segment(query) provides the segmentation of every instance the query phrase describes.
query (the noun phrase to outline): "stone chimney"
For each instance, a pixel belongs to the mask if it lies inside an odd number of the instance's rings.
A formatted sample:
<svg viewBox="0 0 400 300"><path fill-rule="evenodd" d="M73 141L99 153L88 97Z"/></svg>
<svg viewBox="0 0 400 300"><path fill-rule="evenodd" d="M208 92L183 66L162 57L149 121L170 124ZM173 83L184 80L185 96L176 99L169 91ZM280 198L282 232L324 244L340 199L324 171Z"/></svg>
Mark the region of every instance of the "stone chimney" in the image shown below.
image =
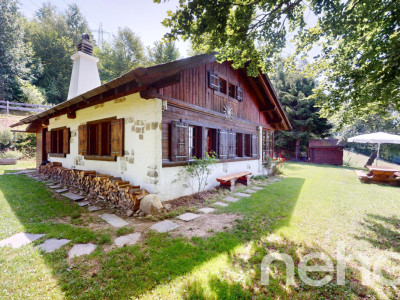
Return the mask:
<svg viewBox="0 0 400 300"><path fill-rule="evenodd" d="M89 39L89 34L84 33L80 41L77 46L77 52L70 57L73 61L73 66L68 95L68 100L95 88L101 85L99 74L97 66L99 59L93 56L93 46Z"/></svg>

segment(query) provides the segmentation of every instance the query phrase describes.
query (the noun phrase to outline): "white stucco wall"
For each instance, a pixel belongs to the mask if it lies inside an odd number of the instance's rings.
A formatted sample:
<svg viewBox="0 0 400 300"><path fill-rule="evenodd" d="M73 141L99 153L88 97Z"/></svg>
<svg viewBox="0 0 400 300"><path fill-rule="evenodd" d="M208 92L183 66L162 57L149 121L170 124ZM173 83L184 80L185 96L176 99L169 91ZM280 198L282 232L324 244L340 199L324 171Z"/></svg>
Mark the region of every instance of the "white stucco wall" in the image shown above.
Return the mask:
<svg viewBox="0 0 400 300"><path fill-rule="evenodd" d="M162 101L158 99L143 100L137 93L116 100L77 111L75 119L68 119L66 115L50 119L49 129L67 126L71 131L70 152L65 158L55 157L49 157L50 162L61 162L64 167L85 170L94 170L101 173L117 176L129 181L134 185L139 185L150 192L158 195L161 201L165 201L191 194L192 190L184 186L182 182L174 182L181 167L162 167L162 135L161 131L162 111ZM90 121L114 117L125 119L125 156L117 158L117 161L85 160L83 156L78 154L78 126ZM249 170L254 175L262 174L261 160L261 159L220 163L213 166L212 173L209 177L207 189L220 185L215 178L225 175ZM259 128L259 152L261 158L261 128Z"/></svg>
<svg viewBox="0 0 400 300"><path fill-rule="evenodd" d="M88 108L76 111L76 119L68 119L66 115L50 119L49 125L49 129L67 126L71 130L70 153L66 155L66 158L52 157L48 158L52 162L61 162L64 167L86 170L93 170L109 175L122 177L123 180L128 180L134 185L139 185L152 193L158 192L157 188L160 174L162 157L161 148L161 122L162 114L161 109L162 101L157 99L143 100L137 93ZM107 161L85 160L84 157L78 154L78 126L90 121L113 117L125 118L125 137L124 141L125 155L117 158L117 161Z"/></svg>

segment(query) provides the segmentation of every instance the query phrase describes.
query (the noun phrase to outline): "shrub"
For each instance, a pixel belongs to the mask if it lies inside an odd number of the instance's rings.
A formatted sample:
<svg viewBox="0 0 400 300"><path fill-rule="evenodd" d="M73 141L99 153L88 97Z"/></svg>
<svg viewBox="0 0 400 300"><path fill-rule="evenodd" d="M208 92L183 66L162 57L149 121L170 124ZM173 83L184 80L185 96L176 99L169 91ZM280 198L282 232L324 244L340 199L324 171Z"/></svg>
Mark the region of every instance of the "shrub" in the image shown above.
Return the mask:
<svg viewBox="0 0 400 300"><path fill-rule="evenodd" d="M264 167L267 171L269 175L274 176L283 174L282 167L283 169L284 162L287 160L283 157L282 157L280 153L279 153L277 158L273 158L269 156L267 156L266 160L263 164Z"/></svg>
<svg viewBox="0 0 400 300"><path fill-rule="evenodd" d="M36 138L35 134L14 133L7 129L0 130L0 150L12 149L17 150L22 153L22 157L31 158L35 156L36 150Z"/></svg>

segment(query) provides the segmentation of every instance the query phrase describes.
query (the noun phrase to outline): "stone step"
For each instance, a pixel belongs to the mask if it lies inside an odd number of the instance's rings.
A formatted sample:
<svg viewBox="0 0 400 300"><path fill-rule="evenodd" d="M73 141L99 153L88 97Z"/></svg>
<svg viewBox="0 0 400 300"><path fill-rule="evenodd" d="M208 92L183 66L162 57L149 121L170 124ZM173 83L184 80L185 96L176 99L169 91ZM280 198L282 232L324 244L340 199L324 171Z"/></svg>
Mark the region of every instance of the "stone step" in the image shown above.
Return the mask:
<svg viewBox="0 0 400 300"><path fill-rule="evenodd" d="M88 255L92 253L97 247L97 245L90 243L86 244L76 244L71 248L69 252L68 257L70 259L84 255Z"/></svg>
<svg viewBox="0 0 400 300"><path fill-rule="evenodd" d="M199 212L206 214L214 212L216 210L213 208L206 207L198 209Z"/></svg>
<svg viewBox="0 0 400 300"><path fill-rule="evenodd" d="M35 234L25 233L21 232L21 233L14 234L14 235L1 241L0 242L0 247L2 247L9 246L15 249L16 249L29 244L34 241L43 237L46 234Z"/></svg>
<svg viewBox="0 0 400 300"><path fill-rule="evenodd" d="M48 239L43 243L35 247L47 253L49 253L53 252L58 249L70 242L70 240L66 239Z"/></svg>
<svg viewBox="0 0 400 300"><path fill-rule="evenodd" d="M199 217L200 217L200 215L192 213L186 213L182 214L176 217L179 219L185 221L190 221L195 219Z"/></svg>
<svg viewBox="0 0 400 300"><path fill-rule="evenodd" d="M61 195L73 201L78 201L84 199L85 197L71 192L67 192L69 193L65 193Z"/></svg>
<svg viewBox="0 0 400 300"><path fill-rule="evenodd" d="M216 202L212 204L215 205L223 207L227 207L229 205L226 203L220 202Z"/></svg>
<svg viewBox="0 0 400 300"><path fill-rule="evenodd" d="M100 215L99 216L99 217L111 225L115 227L123 227L127 225L129 225L130 224L121 218L113 214L106 214L108 213Z"/></svg>
<svg viewBox="0 0 400 300"><path fill-rule="evenodd" d="M228 196L224 199L224 200L228 202L236 202L240 199L234 197Z"/></svg>
<svg viewBox="0 0 400 300"><path fill-rule="evenodd" d="M117 237L114 242L114 244L118 247L122 247L125 245L132 245L136 244L139 240L141 236L141 233L138 232L127 235L118 237Z"/></svg>
<svg viewBox="0 0 400 300"><path fill-rule="evenodd" d="M175 229L179 227L179 225L173 222L168 220L164 220L164 221L154 224L149 228L158 232L163 233L168 232Z"/></svg>

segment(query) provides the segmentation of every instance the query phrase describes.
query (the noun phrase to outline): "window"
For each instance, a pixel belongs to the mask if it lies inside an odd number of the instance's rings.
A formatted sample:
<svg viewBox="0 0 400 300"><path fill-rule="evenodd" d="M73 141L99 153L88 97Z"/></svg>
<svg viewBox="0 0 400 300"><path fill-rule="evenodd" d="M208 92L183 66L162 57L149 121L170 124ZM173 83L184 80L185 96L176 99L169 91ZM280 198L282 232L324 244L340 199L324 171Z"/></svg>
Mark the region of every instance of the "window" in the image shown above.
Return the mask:
<svg viewBox="0 0 400 300"><path fill-rule="evenodd" d="M229 97L236 98L236 86L234 84L230 83L229 82L228 91Z"/></svg>
<svg viewBox="0 0 400 300"><path fill-rule="evenodd" d="M258 157L258 139L257 135L253 134L236 133L236 142L235 140L236 148L236 156L241 157Z"/></svg>
<svg viewBox="0 0 400 300"><path fill-rule="evenodd" d="M236 88L236 99L240 102L242 102L244 98L244 93L243 89L238 86Z"/></svg>
<svg viewBox="0 0 400 300"><path fill-rule="evenodd" d="M85 155L85 159L94 159L115 160L115 157L124 155L124 119L117 119L115 117L111 118L89 122L85 125L79 126L79 154Z"/></svg>
<svg viewBox="0 0 400 300"><path fill-rule="evenodd" d="M186 161L194 157L202 157L202 134L203 127L188 125L187 123L176 121L171 121L171 133L170 137L171 141L170 146L170 161Z"/></svg>
<svg viewBox="0 0 400 300"><path fill-rule="evenodd" d="M251 156L251 135L249 134L245 134L244 137L244 148L243 153L244 151L244 156L249 157Z"/></svg>
<svg viewBox="0 0 400 300"><path fill-rule="evenodd" d="M273 157L274 147L274 132L272 131L265 131L264 129L262 137L262 157L264 162L267 158L268 157Z"/></svg>
<svg viewBox="0 0 400 300"><path fill-rule="evenodd" d="M206 150L209 155L210 155L214 152L217 153L217 146L216 140L217 134L216 129L209 128L208 127L206 131L207 133Z"/></svg>
<svg viewBox="0 0 400 300"><path fill-rule="evenodd" d="M227 92L227 81L222 78L219 78L219 92L224 93L222 94L226 94Z"/></svg>
<svg viewBox="0 0 400 300"><path fill-rule="evenodd" d="M47 131L46 136L46 151L52 156L60 155L64 156L69 153L69 147L70 133L69 128L63 127L62 128L58 128Z"/></svg>
<svg viewBox="0 0 400 300"><path fill-rule="evenodd" d="M188 126L188 136L189 134L188 141L188 146L189 158L193 158L194 157L198 158L201 157L200 145L201 145L200 135L201 127L193 126Z"/></svg>

